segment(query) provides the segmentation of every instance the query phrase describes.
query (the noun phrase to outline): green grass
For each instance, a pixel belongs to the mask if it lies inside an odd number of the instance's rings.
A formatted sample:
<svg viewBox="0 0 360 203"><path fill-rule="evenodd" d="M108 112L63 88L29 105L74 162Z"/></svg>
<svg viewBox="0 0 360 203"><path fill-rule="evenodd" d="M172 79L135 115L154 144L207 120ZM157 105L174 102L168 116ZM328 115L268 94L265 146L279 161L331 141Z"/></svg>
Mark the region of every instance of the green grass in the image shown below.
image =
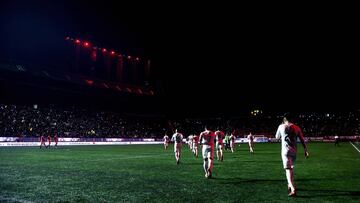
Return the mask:
<svg viewBox="0 0 360 203"><path fill-rule="evenodd" d="M360 142L354 141L356 142L352 142L360 151Z"/></svg>
<svg viewBox="0 0 360 203"><path fill-rule="evenodd" d="M280 156L280 144L255 144L255 155L249 155L247 144L238 145L234 154L226 150L223 164L215 161L213 172L213 179L205 179L202 167L202 159L194 157L184 144L180 165L176 165L171 145L168 150L164 150L162 145L145 146L141 145L131 146L83 146L61 147L57 149L40 149L36 147L22 147L0 148L0 202L150 202L360 202L360 154L348 143L341 143L341 147L334 147L333 143L309 143L310 159L305 159L300 144L295 172L295 180L298 190L298 197L294 198L287 197L287 186Z"/></svg>

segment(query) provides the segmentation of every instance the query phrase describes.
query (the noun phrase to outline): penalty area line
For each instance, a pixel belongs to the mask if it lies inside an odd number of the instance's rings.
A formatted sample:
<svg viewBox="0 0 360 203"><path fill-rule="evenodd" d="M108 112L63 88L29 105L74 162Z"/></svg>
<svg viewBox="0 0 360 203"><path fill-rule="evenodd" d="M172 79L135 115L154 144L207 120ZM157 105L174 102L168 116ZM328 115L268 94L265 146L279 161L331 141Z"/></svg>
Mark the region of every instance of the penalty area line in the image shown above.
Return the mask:
<svg viewBox="0 0 360 203"><path fill-rule="evenodd" d="M360 153L360 151L350 140L350 144Z"/></svg>

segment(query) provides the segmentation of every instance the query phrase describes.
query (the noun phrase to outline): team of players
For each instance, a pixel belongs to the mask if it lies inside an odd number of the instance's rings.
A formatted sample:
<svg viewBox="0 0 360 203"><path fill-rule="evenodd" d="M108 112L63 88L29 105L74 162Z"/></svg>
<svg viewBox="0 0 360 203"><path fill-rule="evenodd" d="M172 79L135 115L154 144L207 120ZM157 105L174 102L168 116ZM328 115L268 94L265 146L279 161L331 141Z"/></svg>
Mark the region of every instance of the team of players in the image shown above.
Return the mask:
<svg viewBox="0 0 360 203"><path fill-rule="evenodd" d="M233 154L234 150L236 138L233 131L230 136L225 136L224 132L218 129L214 132L210 130L205 127L205 131L201 132L199 136L195 135L189 135L187 145L188 143L189 148L197 158L198 156L198 150L200 143L202 146L202 156L204 161L203 166L206 178L212 178L212 172L214 155L214 151L216 151L217 160L221 162L224 160L224 151L225 147L224 144L224 140L228 140L230 148ZM176 163L179 164L180 162L181 153L182 145L184 137L182 133L179 133L177 128L174 133L170 140L169 135L165 135L163 139L164 141L164 149L167 149L170 141L174 142L174 150ZM248 137L249 143L250 152L253 153L253 135L250 133Z"/></svg>
<svg viewBox="0 0 360 203"><path fill-rule="evenodd" d="M281 154L288 184L288 196L296 196L296 190L293 178L294 177L293 170L296 159L297 150L296 145L298 139L300 140L304 148L305 155L306 159L309 155L303 136L301 129L296 125L291 122L293 118L289 113L283 116L283 123L278 128L276 134L276 138L281 140L282 145ZM230 148L233 154L235 143L235 137L234 132L227 138L224 133L218 129L214 132L206 128L199 136L195 135L189 136L188 146L197 158L198 156L198 151L199 141L202 145L203 168L206 178L211 178L213 165L214 151L216 149L217 160L222 162L224 158L224 140L230 139ZM183 135L176 130L171 139L174 144L174 150L176 162L178 165L180 162L181 152L183 140ZM45 144L46 140L44 136L40 136L40 148L44 147L47 148L51 146L51 136L47 136L48 145ZM254 154L253 143L254 138L251 132L248 136L248 141L250 153ZM164 148L167 149L170 139L166 134L164 137ZM57 147L58 141L58 137L55 133L54 139L55 147Z"/></svg>
<svg viewBox="0 0 360 203"><path fill-rule="evenodd" d="M291 122L293 118L289 113L283 116L283 122L279 126L275 136L276 138L281 140L282 147L281 151L281 155L288 185L288 195L292 197L296 196L296 190L294 182L294 174L293 170L296 159L297 149L296 144L298 138L304 147L304 150L306 159L309 155L303 136L301 129L296 125ZM224 139L226 139L223 132L218 129L214 132L205 127L204 131L200 133L199 137L196 135L189 136L188 144L193 153L197 156L199 140L202 145L203 168L205 173L205 178L211 178L212 174L214 151L216 149L217 160L222 162L224 158ZM183 135L176 130L171 139L174 143L174 148L176 163L179 164L180 160ZM253 143L254 137L251 132L247 137L249 146L250 153L254 154ZM235 136L233 131L228 139L230 139L230 146L232 153L234 152L235 140ZM164 137L164 145L166 149L170 140L166 134Z"/></svg>
<svg viewBox="0 0 360 203"><path fill-rule="evenodd" d="M45 136L42 135L40 138L40 149L41 149L43 145L45 148L49 148L51 145L51 141L52 139L50 135L47 137L48 145L46 145L46 140ZM57 147L58 143L58 138L57 134L55 134L53 140L54 138L55 145L53 146Z"/></svg>

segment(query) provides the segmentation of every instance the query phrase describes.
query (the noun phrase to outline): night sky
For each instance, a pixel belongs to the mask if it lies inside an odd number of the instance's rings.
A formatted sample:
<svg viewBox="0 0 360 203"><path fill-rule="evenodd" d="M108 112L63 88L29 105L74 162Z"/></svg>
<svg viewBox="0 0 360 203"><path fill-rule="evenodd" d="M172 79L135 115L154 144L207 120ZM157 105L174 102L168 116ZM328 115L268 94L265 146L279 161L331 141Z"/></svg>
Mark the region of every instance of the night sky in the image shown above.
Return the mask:
<svg viewBox="0 0 360 203"><path fill-rule="evenodd" d="M87 1L68 2L28 1L20 3L16 1L2 1L0 6L1 48L1 58L8 58L19 54L30 59L46 58L53 62L61 61L61 42L65 36L78 37L108 47L112 47L125 53L151 59L153 84L159 88L162 102L166 104L168 110L180 109L183 105L201 111L216 109L220 112L227 112L244 107L283 110L291 109L302 110L338 110L359 108L357 75L354 68L353 61L355 54L352 50L351 29L342 18L315 11L300 12L275 10L258 6L252 7L229 5L215 5L146 4L101 2L91 3Z"/></svg>

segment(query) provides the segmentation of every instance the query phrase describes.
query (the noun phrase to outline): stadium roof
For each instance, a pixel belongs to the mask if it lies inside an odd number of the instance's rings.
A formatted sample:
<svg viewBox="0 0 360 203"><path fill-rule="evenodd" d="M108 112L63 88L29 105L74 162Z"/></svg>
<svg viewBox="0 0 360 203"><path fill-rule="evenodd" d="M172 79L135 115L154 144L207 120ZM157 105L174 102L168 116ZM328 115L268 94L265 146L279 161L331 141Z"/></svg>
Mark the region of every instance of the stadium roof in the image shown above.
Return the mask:
<svg viewBox="0 0 360 203"><path fill-rule="evenodd" d="M49 52L56 53L56 39L63 40L65 36L77 36L115 49L124 50L129 54L150 58L152 62L153 80L162 85L164 102L173 110L181 105L192 106L202 112L215 107L222 111L230 111L235 108L246 106L250 108L277 108L282 109L284 104L288 109L293 105L300 109L331 109L358 108L360 102L355 93L358 85L349 58L353 55L346 46L349 42L347 38L342 38L347 30L333 19L324 19L318 15L312 14L307 17L294 18L257 8L249 12L244 12L232 6L209 5L205 7L198 5L156 5L152 3L145 4L114 4L110 2L50 2L44 1L19 3L15 1L3 1L0 7L1 40L2 46L1 57L9 57L7 50L22 47L24 53L30 49L32 54L53 60L53 56L46 57Z"/></svg>

